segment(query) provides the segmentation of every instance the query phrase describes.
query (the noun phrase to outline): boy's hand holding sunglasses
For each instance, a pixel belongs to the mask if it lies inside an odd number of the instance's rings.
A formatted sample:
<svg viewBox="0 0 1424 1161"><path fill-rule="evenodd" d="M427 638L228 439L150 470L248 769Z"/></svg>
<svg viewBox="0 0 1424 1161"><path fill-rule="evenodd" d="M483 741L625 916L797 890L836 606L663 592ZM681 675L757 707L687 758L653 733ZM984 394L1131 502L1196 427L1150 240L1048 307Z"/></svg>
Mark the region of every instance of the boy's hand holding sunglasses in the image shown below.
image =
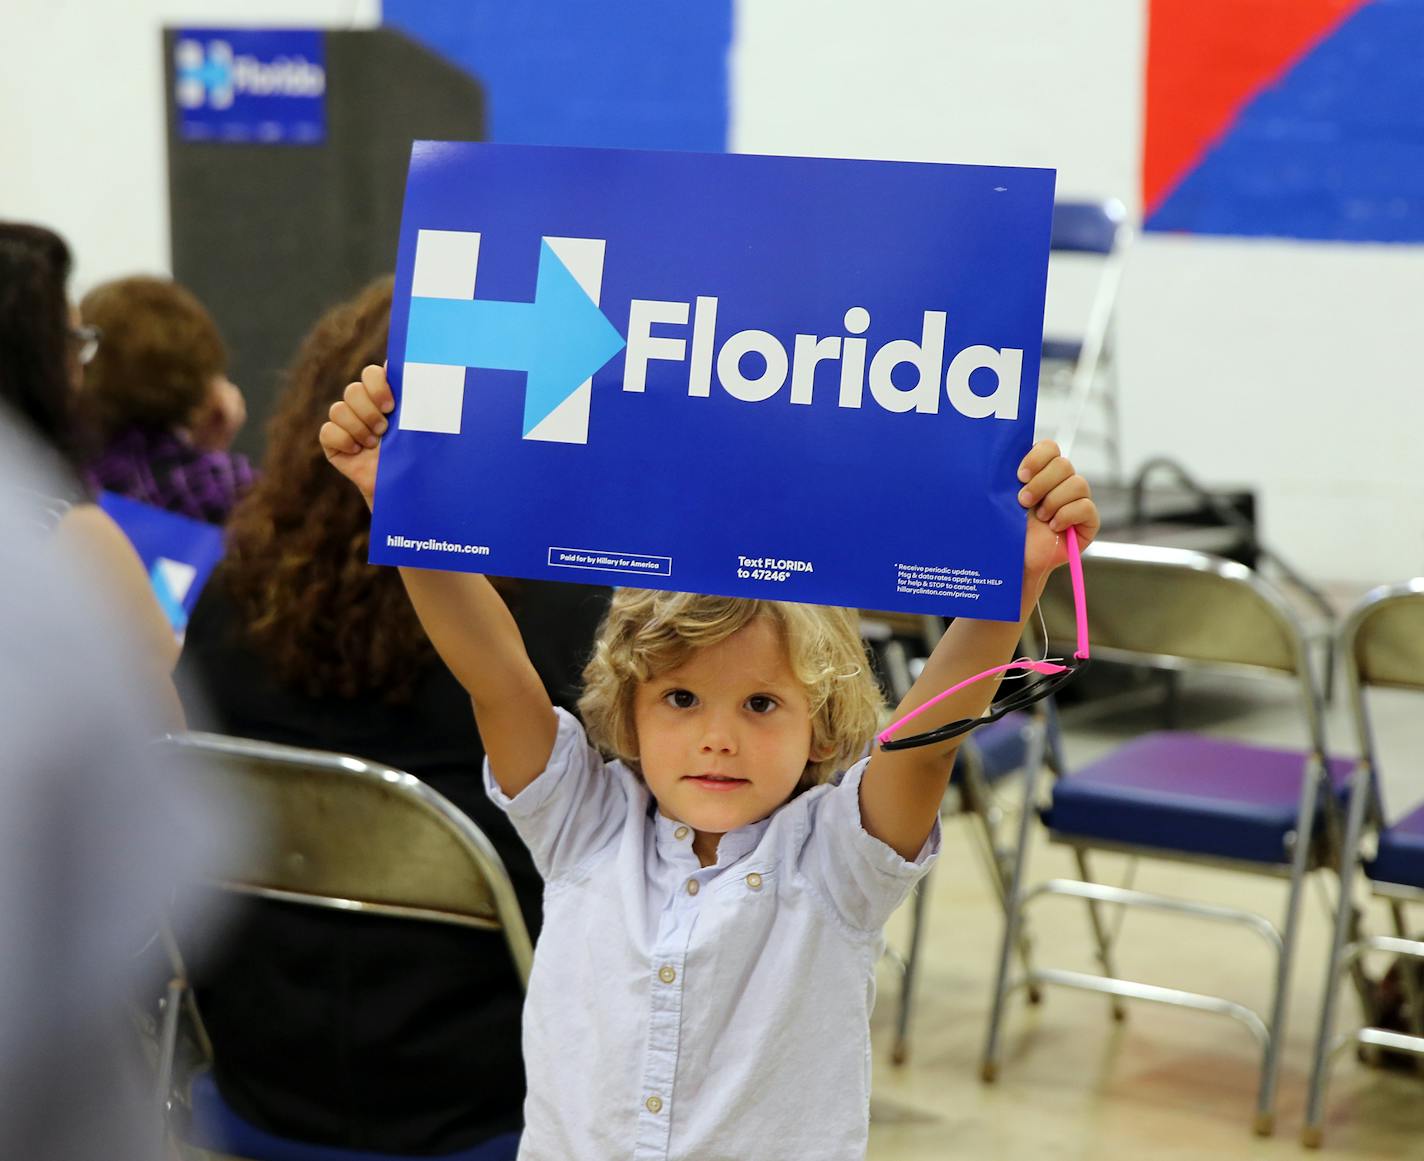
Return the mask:
<svg viewBox="0 0 1424 1161"><path fill-rule="evenodd" d="M1068 538L1063 535L1070 527L1075 530L1079 550L1086 548L1098 534L1101 520L1087 482L1061 453L1056 443L1046 439L1035 445L1021 463L1018 478L1022 485L1019 502L1030 511L1025 546L1023 617L1027 617L1036 603L1049 574L1069 559Z"/></svg>
<svg viewBox="0 0 1424 1161"><path fill-rule="evenodd" d="M1022 621L1030 615L1052 570L1066 562L1072 569L1077 625L1077 645L1072 658L1036 660L1023 657L958 681L899 718L877 736L881 750L894 751L944 743L1045 698L1063 686L1088 659L1087 619L1079 552L1099 533L1100 518L1088 485L1051 440L1035 444L1020 466L1020 503L1030 511L1026 533ZM904 727L945 699L979 681L1007 674L1023 676L979 717L962 718L918 734L910 734Z"/></svg>

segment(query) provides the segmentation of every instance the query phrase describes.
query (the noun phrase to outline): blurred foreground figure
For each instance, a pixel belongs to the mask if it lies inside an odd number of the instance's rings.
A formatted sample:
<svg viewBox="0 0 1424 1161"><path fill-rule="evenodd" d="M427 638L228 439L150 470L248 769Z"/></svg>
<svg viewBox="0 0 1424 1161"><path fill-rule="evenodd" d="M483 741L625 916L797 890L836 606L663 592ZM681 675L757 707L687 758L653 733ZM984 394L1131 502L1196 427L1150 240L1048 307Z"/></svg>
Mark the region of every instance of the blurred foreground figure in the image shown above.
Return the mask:
<svg viewBox="0 0 1424 1161"><path fill-rule="evenodd" d="M124 532L88 495L79 478L81 433L75 415L76 392L85 361L94 356L98 337L92 330L80 327L66 292L73 259L65 240L43 226L0 221L0 402L5 406L5 428L23 433L53 458L42 487L27 492L30 513L54 532L54 543L81 557L84 576L103 589L109 613L129 638L125 682L144 684L164 708L164 723L171 729L183 729L184 720L171 674L178 655L177 640L156 596L145 567Z"/></svg>
<svg viewBox="0 0 1424 1161"><path fill-rule="evenodd" d="M142 700L145 684L134 680L123 636L99 610L110 607L87 588L80 569L37 516L34 498L56 495L55 484L0 416L0 576L6 577L6 599L0 603L0 1042L0 1158L16 1161L154 1161L161 1156L152 1080L144 1068L127 1012L160 911L229 845L210 806L189 799L179 778L161 769L149 741L160 729L162 710Z"/></svg>

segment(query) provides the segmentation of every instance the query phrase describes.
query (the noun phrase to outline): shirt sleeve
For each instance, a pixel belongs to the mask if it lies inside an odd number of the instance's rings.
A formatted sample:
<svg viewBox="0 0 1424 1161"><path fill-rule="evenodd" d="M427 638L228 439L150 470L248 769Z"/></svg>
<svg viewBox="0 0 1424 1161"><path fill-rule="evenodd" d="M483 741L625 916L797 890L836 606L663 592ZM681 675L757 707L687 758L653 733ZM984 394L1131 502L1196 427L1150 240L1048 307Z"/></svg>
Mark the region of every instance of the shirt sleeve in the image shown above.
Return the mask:
<svg viewBox="0 0 1424 1161"><path fill-rule="evenodd" d="M527 786L512 798L503 792L493 778L488 757L483 765L486 792L492 802L506 812L546 882L551 882L571 873L617 839L629 809L627 787L590 743L580 721L562 707L555 707L558 723L555 743L547 767Z"/></svg>
<svg viewBox="0 0 1424 1161"><path fill-rule="evenodd" d="M825 901L848 926L863 932L878 932L916 884L929 870L940 853L942 834L938 817L929 836L914 860L905 860L892 848L866 831L862 821L859 798L861 781L869 758L852 765L839 783L818 795L808 806L806 835L801 854L801 869Z"/></svg>

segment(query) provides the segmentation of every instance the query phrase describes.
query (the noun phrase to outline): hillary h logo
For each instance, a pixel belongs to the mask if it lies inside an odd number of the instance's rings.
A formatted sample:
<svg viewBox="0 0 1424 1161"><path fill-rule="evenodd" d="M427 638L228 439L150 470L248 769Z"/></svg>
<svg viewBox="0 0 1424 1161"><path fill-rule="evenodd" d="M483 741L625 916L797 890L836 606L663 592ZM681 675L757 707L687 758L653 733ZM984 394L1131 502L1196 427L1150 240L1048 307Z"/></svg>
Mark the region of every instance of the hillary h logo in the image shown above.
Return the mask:
<svg viewBox="0 0 1424 1161"><path fill-rule="evenodd" d="M206 38L185 34L175 41L176 104L185 111L209 110L227 112L241 99L287 99L308 103L325 95L326 79L318 34L295 30L281 35L236 31Z"/></svg>
<svg viewBox="0 0 1424 1161"><path fill-rule="evenodd" d="M532 303L474 298L481 234L477 232L421 230L418 236L412 285L399 425L402 430L460 434L466 368L524 371L526 375L522 435L526 440L587 444L593 375L624 347L625 340L599 308L606 240L544 236L539 243L536 287Z"/></svg>
<svg viewBox="0 0 1424 1161"><path fill-rule="evenodd" d="M203 42L192 39L181 39L175 45L176 95L178 106L187 109L196 109L206 106L218 110L230 108L234 100L233 68L234 56L232 45L225 40L208 40L205 50Z"/></svg>

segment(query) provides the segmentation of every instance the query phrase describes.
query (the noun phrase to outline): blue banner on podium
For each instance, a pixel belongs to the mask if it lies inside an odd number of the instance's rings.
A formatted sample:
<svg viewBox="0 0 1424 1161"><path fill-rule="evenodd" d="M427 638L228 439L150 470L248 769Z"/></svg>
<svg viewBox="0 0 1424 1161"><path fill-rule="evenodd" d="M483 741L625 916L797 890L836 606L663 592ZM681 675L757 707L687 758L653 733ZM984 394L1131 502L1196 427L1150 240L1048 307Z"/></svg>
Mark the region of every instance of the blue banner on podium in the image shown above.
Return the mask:
<svg viewBox="0 0 1424 1161"><path fill-rule="evenodd" d="M1015 468L1032 443L1054 185L1053 170L757 156L420 142L413 149L402 226L387 370L399 404L382 448L371 541L375 563L996 619L1018 618L1025 520Z"/></svg>
<svg viewBox="0 0 1424 1161"><path fill-rule="evenodd" d="M285 28L271 29L191 28L176 30L173 43L174 96L181 139L236 144L320 145L326 137L326 102L325 37L321 31Z"/></svg>
<svg viewBox="0 0 1424 1161"><path fill-rule="evenodd" d="M146 503L106 491L99 494L98 504L122 529L136 550L148 572L156 597L176 632L183 632L205 582L224 553L223 532L218 526L168 511Z"/></svg>

